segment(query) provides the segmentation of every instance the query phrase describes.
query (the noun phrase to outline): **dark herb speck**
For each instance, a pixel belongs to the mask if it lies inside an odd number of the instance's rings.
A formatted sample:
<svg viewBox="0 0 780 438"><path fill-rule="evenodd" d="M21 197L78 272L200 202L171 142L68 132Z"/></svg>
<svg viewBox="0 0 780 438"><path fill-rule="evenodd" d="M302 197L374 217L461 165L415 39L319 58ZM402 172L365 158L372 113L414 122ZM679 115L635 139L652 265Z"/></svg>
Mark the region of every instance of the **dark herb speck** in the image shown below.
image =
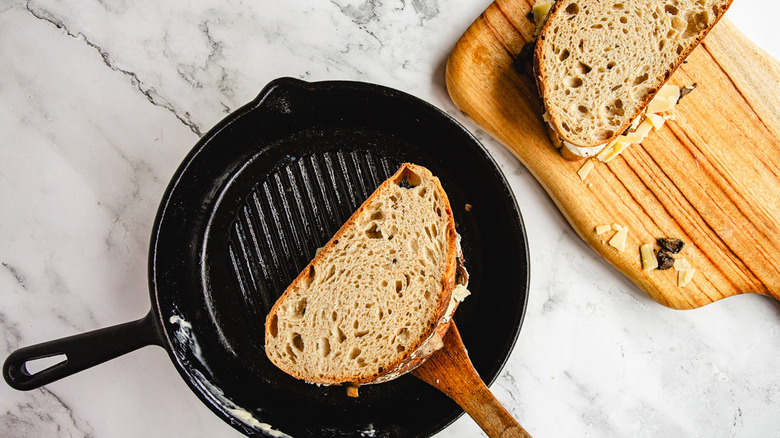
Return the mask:
<svg viewBox="0 0 780 438"><path fill-rule="evenodd" d="M671 268L674 264L674 259L670 253L664 250L659 250L656 255L658 263L658 270L666 270Z"/></svg>
<svg viewBox="0 0 780 438"><path fill-rule="evenodd" d="M698 86L695 82L694 84L681 87L680 94L680 96L678 100L678 103L687 95L691 92Z"/></svg>
<svg viewBox="0 0 780 438"><path fill-rule="evenodd" d="M682 240L674 238L657 238L657 244L664 250L668 251L669 253L676 254L680 252L684 248L684 243Z"/></svg>

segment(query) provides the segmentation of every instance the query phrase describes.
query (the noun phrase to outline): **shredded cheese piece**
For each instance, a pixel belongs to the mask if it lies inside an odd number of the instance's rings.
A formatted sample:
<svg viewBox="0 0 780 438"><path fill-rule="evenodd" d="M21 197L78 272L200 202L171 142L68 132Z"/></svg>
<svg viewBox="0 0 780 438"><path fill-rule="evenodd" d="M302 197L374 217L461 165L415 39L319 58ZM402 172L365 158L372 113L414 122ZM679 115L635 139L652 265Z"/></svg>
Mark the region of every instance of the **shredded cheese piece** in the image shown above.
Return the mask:
<svg viewBox="0 0 780 438"><path fill-rule="evenodd" d="M675 261L673 267L678 271L684 271L688 270L692 268L689 262L684 258L680 258L676 260Z"/></svg>
<svg viewBox="0 0 780 438"><path fill-rule="evenodd" d="M686 270L678 271L678 287L685 287L692 280L696 270L692 268Z"/></svg>
<svg viewBox="0 0 780 438"><path fill-rule="evenodd" d="M630 144L637 144L642 142L647 136L651 130L653 126L651 122L645 119L637 128L635 131L618 137L622 142L626 142Z"/></svg>
<svg viewBox="0 0 780 438"><path fill-rule="evenodd" d="M649 120L651 124L652 124L656 131L661 129L661 128L664 124L666 120L665 118L657 114L647 114L647 120Z"/></svg>
<svg viewBox="0 0 780 438"><path fill-rule="evenodd" d="M692 268L689 262L684 258L680 258L675 261L673 266L677 270L678 274L678 287L685 287L692 280L696 270Z"/></svg>
<svg viewBox="0 0 780 438"><path fill-rule="evenodd" d="M597 159L605 163L610 161L622 153L631 143L623 141L623 136L619 136L617 141L613 142L611 147L605 148L605 150L597 156Z"/></svg>
<svg viewBox="0 0 780 438"><path fill-rule="evenodd" d="M458 302L462 302L467 297L472 294L471 293L465 286L458 284L454 289L452 293L452 297Z"/></svg>
<svg viewBox="0 0 780 438"><path fill-rule="evenodd" d="M609 245L612 246L620 251L624 251L625 249L627 237L628 227L622 227L612 238L609 242Z"/></svg>
<svg viewBox="0 0 780 438"><path fill-rule="evenodd" d="M653 245L648 243L640 246L640 252L642 263L643 269L649 271L658 268L658 263L657 259L654 255L653 250Z"/></svg>
<svg viewBox="0 0 780 438"><path fill-rule="evenodd" d="M648 105L647 109L647 113L658 113L670 110L676 105L680 97L680 87L673 85L664 85Z"/></svg>
<svg viewBox="0 0 780 438"><path fill-rule="evenodd" d="M577 172L581 180L585 180L585 179L590 171L594 168L594 164L591 160L587 160L583 165L578 172Z"/></svg>
<svg viewBox="0 0 780 438"><path fill-rule="evenodd" d="M532 9L537 32L540 30L544 23L554 2L551 0L537 0Z"/></svg>

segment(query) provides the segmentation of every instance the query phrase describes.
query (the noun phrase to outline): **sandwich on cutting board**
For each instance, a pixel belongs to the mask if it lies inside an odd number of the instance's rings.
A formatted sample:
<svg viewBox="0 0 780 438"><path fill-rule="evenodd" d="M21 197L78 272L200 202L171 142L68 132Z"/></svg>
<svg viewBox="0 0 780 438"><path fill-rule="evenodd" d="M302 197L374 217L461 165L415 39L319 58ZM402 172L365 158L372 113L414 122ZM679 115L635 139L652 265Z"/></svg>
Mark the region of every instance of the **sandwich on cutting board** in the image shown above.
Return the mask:
<svg viewBox="0 0 780 438"><path fill-rule="evenodd" d="M265 351L272 363L291 376L316 384L348 384L348 395L357 396L357 385L388 381L412 370L443 345L442 340L458 305L469 293L465 287L468 277L463 265L459 239L448 198L438 179L422 166L406 163L391 177L380 185L336 233L279 298L267 316L265 331Z"/></svg>
<svg viewBox="0 0 780 438"><path fill-rule="evenodd" d="M662 114L673 106L681 96L679 88L664 84L725 13L733 0L558 0L557 2L537 1L535 16L543 16L545 9L551 8L539 33L534 54L534 74L545 109L544 118L552 141L564 157L574 160L594 156L609 148L620 149L632 143L639 143L653 127L659 128L663 121Z"/></svg>

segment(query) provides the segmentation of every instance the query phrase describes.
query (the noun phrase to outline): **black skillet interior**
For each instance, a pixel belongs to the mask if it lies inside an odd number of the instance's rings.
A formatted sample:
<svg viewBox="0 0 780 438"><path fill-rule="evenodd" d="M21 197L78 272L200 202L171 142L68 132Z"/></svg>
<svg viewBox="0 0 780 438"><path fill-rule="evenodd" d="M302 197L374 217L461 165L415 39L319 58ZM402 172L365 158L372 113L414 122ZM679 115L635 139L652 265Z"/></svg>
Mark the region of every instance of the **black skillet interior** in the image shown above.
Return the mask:
<svg viewBox="0 0 780 438"><path fill-rule="evenodd" d="M515 199L499 168L476 139L454 120L432 106L405 93L375 85L352 82L306 82L285 78L270 83L257 99L222 121L199 142L176 173L160 208L150 259L152 296L176 367L195 392L220 416L246 435L273 436L269 426L293 436L356 436L393 437L430 436L445 427L463 412L446 396L409 375L388 383L361 387L359 399L347 398L343 387L319 387L296 380L272 366L263 350L263 328L266 313L290 282L366 197L404 161L424 165L440 178L450 198L469 271L471 295L454 315L475 368L486 382L493 382L513 347L525 311L529 274L526 236Z"/></svg>

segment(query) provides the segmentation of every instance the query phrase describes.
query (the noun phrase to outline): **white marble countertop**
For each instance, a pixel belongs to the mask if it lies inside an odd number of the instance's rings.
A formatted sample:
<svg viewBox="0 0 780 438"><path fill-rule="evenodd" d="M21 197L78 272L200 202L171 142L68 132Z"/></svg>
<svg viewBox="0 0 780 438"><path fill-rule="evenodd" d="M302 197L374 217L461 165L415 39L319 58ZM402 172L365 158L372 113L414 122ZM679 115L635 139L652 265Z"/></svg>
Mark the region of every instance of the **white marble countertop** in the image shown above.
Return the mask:
<svg viewBox="0 0 780 438"><path fill-rule="evenodd" d="M455 109L443 86L443 67L451 47L491 0L448 2L434 0L228 1L170 2L107 0L73 2L0 0L0 358L20 347L141 318L149 309L146 274L148 241L158 203L174 170L199 137L229 112L249 101L272 79L286 75L312 81L338 79L373 82L403 90L444 109L476 133L506 173L525 218L531 254L531 289L525 321L513 354L491 390L535 437L764 437L780 435L780 304L768 298L749 295L732 298L692 311L674 311L653 302L591 251L576 235L537 182L520 163ZM187 388L162 349L151 346L34 391L18 392L0 383L0 437L232 437L240 434L218 418ZM773 0L737 0L727 15L746 34L776 58L780 58L780 41L776 29L780 6ZM477 436L482 432L465 415L438 436Z"/></svg>

